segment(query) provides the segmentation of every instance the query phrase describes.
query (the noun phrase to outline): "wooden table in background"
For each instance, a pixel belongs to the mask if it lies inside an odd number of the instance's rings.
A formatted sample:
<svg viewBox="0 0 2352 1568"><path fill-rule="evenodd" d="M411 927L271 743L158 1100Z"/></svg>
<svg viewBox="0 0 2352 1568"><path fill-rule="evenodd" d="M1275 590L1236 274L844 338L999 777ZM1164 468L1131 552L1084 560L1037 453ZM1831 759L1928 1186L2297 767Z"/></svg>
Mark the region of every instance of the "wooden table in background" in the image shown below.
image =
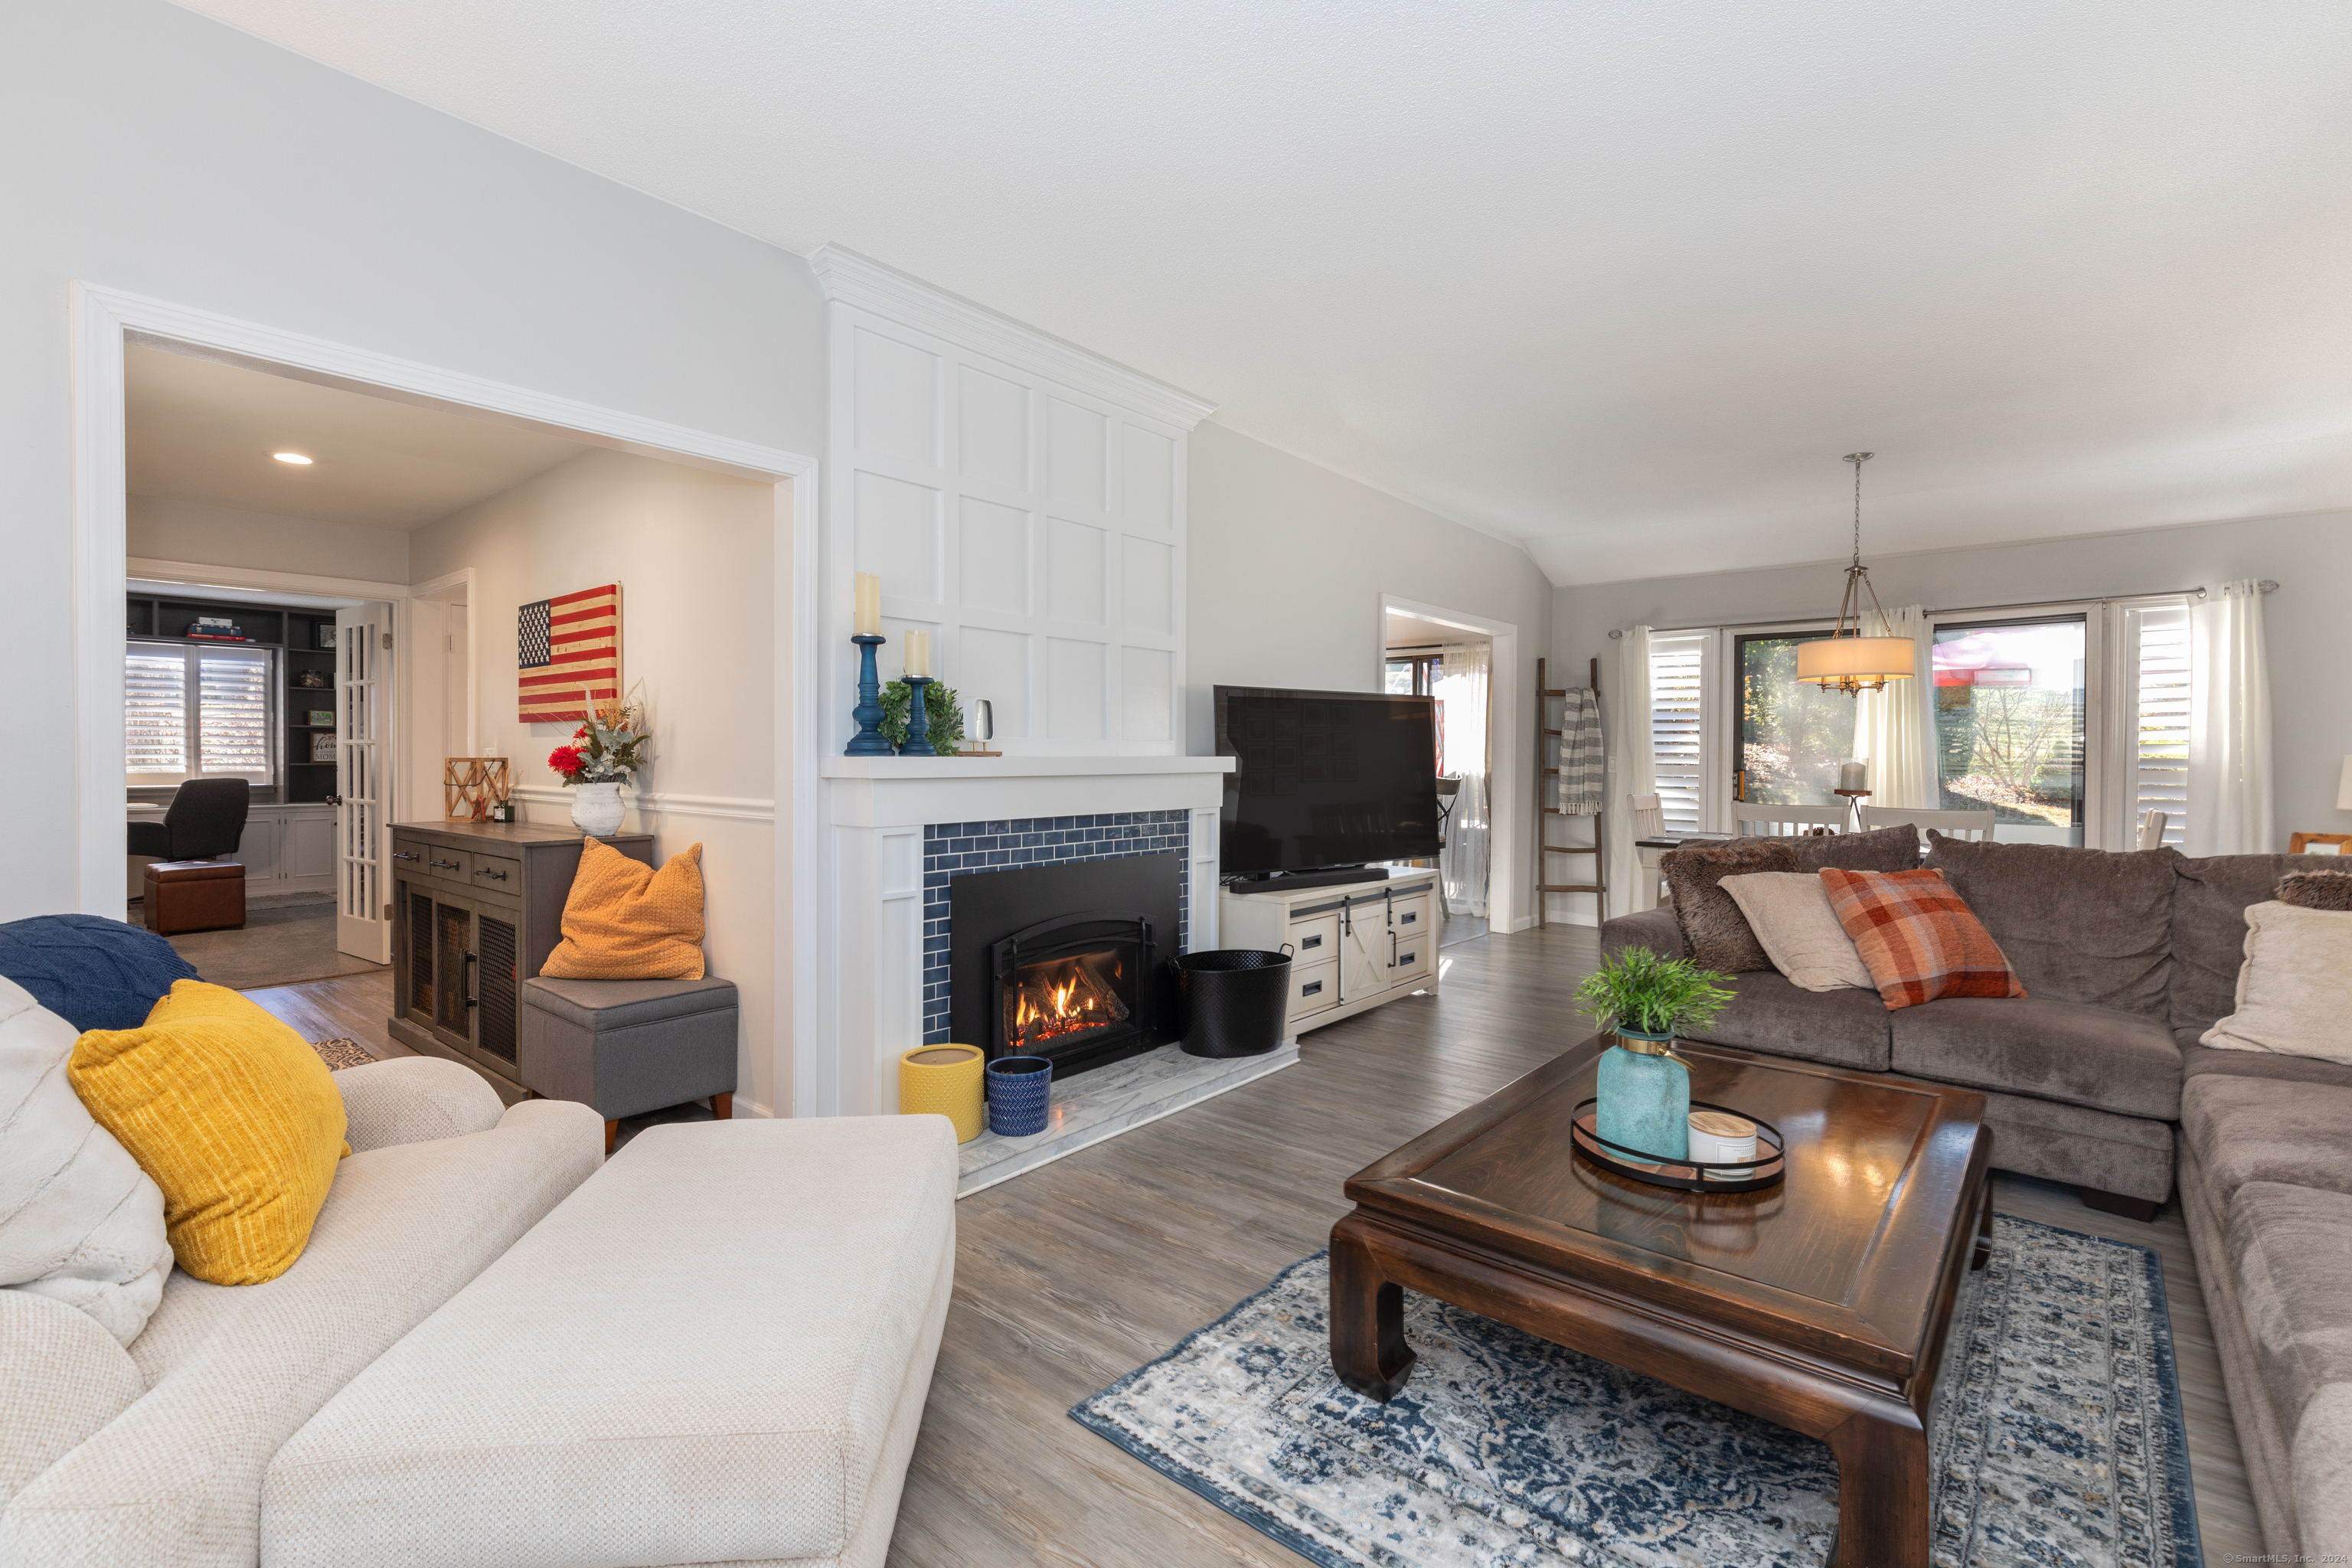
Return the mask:
<svg viewBox="0 0 2352 1568"><path fill-rule="evenodd" d="M1840 1465L1838 1568L1927 1568L1929 1537L1926 1417L1961 1273L1990 1253L1991 1139L1979 1094L1688 1043L1696 1098L1748 1110L1779 1126L1787 1140L1788 1175L1780 1185L1748 1194L1699 1194L1656 1187L1600 1169L1571 1152L1569 1131L1576 1102L1592 1095L1598 1037L1471 1107L1349 1179L1344 1191L1358 1206L1333 1229L1330 1254L1332 1357L1343 1382L1383 1403L1405 1386L1415 1355L1403 1340L1402 1289L1406 1287L1826 1441Z"/></svg>

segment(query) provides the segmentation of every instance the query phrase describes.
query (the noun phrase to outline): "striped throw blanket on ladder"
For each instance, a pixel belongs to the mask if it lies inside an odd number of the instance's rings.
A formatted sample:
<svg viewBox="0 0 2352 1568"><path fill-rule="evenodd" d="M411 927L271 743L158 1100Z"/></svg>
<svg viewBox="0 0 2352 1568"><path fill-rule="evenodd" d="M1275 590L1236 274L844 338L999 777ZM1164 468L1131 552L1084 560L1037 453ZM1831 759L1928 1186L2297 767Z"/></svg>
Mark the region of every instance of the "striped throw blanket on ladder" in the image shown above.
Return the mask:
<svg viewBox="0 0 2352 1568"><path fill-rule="evenodd" d="M1604 752L1597 694L1589 688L1570 688L1564 694L1559 742L1556 805L1571 816L1599 815L1604 795Z"/></svg>

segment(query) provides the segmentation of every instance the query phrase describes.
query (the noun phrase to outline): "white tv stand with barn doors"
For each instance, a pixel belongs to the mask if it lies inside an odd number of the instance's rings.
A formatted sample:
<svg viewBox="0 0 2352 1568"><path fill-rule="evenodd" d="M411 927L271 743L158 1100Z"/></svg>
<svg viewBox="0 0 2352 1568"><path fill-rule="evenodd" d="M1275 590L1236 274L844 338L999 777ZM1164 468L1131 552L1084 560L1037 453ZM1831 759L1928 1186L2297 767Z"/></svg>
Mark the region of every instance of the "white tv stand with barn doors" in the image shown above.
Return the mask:
<svg viewBox="0 0 2352 1568"><path fill-rule="evenodd" d="M1294 959L1285 1038L1349 1017L1417 991L1435 992L1438 985L1438 872L1433 868L1390 868L1382 879L1339 885L1251 892L1230 888L1221 890L1219 942L1223 947L1278 951L1287 942Z"/></svg>

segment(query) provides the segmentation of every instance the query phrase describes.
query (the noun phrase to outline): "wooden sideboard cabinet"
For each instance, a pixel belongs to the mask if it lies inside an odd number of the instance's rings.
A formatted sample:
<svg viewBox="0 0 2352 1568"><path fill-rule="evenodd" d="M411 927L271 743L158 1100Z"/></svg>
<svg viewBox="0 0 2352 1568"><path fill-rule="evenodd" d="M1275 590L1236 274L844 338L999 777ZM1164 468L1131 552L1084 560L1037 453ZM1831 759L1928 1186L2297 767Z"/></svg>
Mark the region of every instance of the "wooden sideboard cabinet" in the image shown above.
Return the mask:
<svg viewBox="0 0 2352 1568"><path fill-rule="evenodd" d="M1222 889L1219 902L1220 941L1226 947L1277 951L1288 943L1293 957L1286 1037L1292 1037L1416 992L1434 993L1438 987L1437 953L1441 909L1436 870L1423 868L1390 868L1383 880L1301 889L1253 892Z"/></svg>
<svg viewBox="0 0 2352 1568"><path fill-rule="evenodd" d="M581 854L583 837L574 828L530 824L416 823L393 826L394 1011L387 1028L394 1039L421 1052L452 1058L484 1071L511 1100L522 1093L515 1074L520 984L535 975L561 938L561 919ZM619 835L604 841L631 858L654 865L654 840L650 835Z"/></svg>

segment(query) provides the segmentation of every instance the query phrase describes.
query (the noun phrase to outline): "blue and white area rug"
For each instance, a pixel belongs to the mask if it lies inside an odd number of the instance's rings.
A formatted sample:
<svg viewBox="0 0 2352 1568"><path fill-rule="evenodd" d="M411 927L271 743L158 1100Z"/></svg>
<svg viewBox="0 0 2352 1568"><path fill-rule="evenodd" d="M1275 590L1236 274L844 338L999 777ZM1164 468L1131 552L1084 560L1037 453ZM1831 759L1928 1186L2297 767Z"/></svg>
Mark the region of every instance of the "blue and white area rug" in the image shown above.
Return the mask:
<svg viewBox="0 0 2352 1568"><path fill-rule="evenodd" d="M1500 1568L1500 1564L1576 1563L1593 1568L1815 1568L1828 1560L1837 1512L1838 1469L1824 1444L1408 1290L1404 1330L1419 1358L1405 1391L1384 1407L1339 1383L1328 1355L1326 1257L1305 1258L1222 1319L1072 1410L1072 1417L1318 1564L1391 1568ZM2149 1249L2000 1215L1991 1262L1969 1277L1957 1305L1930 1436L1936 1568L2201 1568L2194 1504L2158 1257Z"/></svg>

